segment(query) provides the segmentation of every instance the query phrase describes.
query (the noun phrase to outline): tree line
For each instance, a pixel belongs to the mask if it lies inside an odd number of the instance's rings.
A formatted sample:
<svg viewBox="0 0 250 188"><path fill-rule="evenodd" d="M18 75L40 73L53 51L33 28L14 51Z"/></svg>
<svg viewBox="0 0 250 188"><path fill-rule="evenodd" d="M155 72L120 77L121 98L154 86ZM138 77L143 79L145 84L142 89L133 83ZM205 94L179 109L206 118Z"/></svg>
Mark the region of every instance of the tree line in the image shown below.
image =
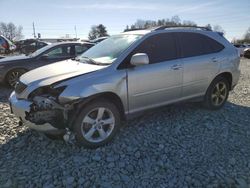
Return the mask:
<svg viewBox="0 0 250 188"><path fill-rule="evenodd" d="M139 19L133 24L129 26L128 24L124 30L124 32L129 31L144 29L152 28L162 26L197 26L197 24L193 21L188 20L184 20L182 21L178 15L176 15L170 18L155 20L145 20ZM108 36L108 33L105 26L101 24L97 26L92 26L89 35L89 39L94 39L99 37ZM225 34L225 30L219 25L215 25L213 26L210 24L208 24L204 27L206 27L211 30L212 30Z"/></svg>
<svg viewBox="0 0 250 188"><path fill-rule="evenodd" d="M178 15L176 15L170 18L156 20L145 20L139 19L133 24L129 26L128 24L124 30L125 31L130 31L135 30L152 28L156 27L165 26L192 26L197 26L197 24L193 21L188 20L184 20L182 21ZM203 27L209 28L208 29L223 33L224 34L225 34L225 30L219 25L215 25L213 26L210 24L208 24Z"/></svg>

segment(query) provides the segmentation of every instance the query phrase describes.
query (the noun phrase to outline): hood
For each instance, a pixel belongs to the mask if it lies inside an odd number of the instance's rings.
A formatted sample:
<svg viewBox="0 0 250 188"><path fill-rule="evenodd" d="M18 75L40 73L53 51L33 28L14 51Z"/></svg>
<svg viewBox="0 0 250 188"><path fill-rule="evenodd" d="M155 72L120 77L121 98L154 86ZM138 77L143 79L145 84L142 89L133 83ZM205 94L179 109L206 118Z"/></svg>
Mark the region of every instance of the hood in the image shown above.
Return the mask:
<svg viewBox="0 0 250 188"><path fill-rule="evenodd" d="M96 65L88 64L72 60L64 60L66 61L62 61L45 66L38 68L28 72L20 77L20 81L25 84L28 85L32 83L37 84L40 86L43 86L50 85L56 82L80 75L92 72L106 67L108 66Z"/></svg>
<svg viewBox="0 0 250 188"><path fill-rule="evenodd" d="M12 61L16 61L29 59L31 57L24 55L20 55L18 56L12 56L8 57L8 56L1 59L0 58L0 63L4 63L7 62L5 63Z"/></svg>

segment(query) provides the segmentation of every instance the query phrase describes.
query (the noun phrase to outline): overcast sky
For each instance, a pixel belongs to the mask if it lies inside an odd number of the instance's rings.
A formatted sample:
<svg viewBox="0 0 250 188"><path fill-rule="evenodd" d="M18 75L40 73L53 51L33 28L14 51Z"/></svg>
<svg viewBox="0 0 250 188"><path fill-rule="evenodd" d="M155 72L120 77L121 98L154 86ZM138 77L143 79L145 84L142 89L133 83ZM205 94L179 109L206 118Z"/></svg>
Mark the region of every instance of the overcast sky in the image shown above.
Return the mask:
<svg viewBox="0 0 250 188"><path fill-rule="evenodd" d="M32 38L32 22L35 22L36 32L41 33L42 37L61 37L69 33L71 37L75 37L74 27L76 26L78 37L87 38L91 25L103 23L107 28L109 34L117 34L124 30L125 26L133 24L138 19L154 20L166 18L170 18L176 14L183 20L191 20L202 26L208 24L214 25L219 24L226 32L226 37L231 41L234 37L241 38L250 25L250 0L204 0L180 0L176 1L164 0L129 0L125 1L117 0L41 0L0 0L0 22L12 22L17 25L22 25L25 38Z"/></svg>

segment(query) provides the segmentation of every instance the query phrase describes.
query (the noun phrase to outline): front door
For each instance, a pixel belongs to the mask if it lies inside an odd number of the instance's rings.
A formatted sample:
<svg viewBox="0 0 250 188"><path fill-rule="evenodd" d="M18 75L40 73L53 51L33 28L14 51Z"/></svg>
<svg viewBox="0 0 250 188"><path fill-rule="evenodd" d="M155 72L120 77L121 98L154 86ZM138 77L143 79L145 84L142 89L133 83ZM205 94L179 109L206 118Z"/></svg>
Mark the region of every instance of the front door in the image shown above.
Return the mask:
<svg viewBox="0 0 250 188"><path fill-rule="evenodd" d="M171 33L164 33L151 36L145 40L133 51L131 55L138 53L146 53L149 57L150 64L135 67L127 68L128 80L128 87L129 109L130 113L166 104L172 101L178 100L181 96L182 82L182 65L180 60L178 60L178 52L177 52L175 39Z"/></svg>

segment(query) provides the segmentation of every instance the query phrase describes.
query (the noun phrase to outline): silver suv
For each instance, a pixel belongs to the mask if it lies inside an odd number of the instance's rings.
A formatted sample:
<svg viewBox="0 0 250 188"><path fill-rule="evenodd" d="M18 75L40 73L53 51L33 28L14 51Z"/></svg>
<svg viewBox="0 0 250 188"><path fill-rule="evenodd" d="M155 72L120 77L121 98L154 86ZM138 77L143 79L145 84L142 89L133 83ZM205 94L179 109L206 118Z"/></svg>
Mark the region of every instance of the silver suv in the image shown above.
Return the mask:
<svg viewBox="0 0 250 188"><path fill-rule="evenodd" d="M50 136L57 134L64 134L64 139L69 140L75 139L80 145L93 148L106 144L114 137L118 130L122 120L149 109L189 99L200 99L208 109L214 110L219 109L224 105L228 97L229 91L233 89L237 83L240 75L239 66L240 59L236 48L231 44L220 34L201 27L183 28L173 28L161 27L156 29L127 32L108 38L87 51L75 59L62 61L30 71L22 76L10 98L11 111L19 118L21 122L36 130L41 131Z"/></svg>

